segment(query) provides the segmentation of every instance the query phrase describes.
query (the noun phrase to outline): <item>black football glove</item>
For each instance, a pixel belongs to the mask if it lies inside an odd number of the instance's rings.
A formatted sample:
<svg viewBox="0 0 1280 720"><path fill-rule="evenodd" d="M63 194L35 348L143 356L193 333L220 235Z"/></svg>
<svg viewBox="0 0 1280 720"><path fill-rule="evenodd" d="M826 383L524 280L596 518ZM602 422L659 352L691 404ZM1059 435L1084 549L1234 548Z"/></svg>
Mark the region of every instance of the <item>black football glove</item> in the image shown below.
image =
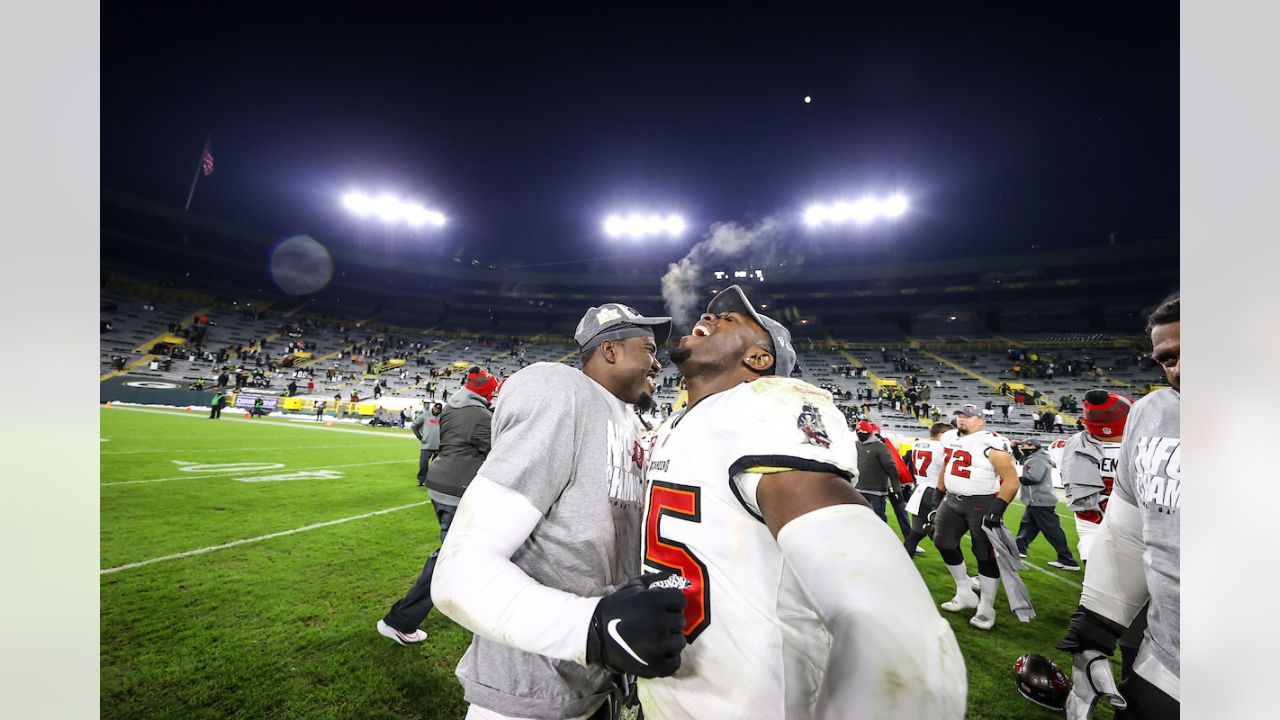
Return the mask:
<svg viewBox="0 0 1280 720"><path fill-rule="evenodd" d="M588 663L602 666L612 671L646 678L665 677L673 674L680 668L680 654L686 645L683 611L687 603L683 593L671 579L684 580L671 573L653 573L630 579L611 594L602 598L593 615L587 637L586 658ZM660 582L667 587L650 587Z"/></svg>
<svg viewBox="0 0 1280 720"><path fill-rule="evenodd" d="M988 510L984 516L982 522L985 527L992 528L998 528L1004 525L1003 515L1008 505L1007 501L997 497L992 500Z"/></svg>

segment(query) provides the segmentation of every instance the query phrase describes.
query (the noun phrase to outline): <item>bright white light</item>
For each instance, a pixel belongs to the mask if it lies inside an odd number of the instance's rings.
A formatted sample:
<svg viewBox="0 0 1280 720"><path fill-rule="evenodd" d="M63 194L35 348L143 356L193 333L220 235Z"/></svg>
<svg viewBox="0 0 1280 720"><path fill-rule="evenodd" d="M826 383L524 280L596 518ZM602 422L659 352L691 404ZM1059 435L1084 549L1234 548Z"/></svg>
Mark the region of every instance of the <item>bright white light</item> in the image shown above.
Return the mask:
<svg viewBox="0 0 1280 720"><path fill-rule="evenodd" d="M401 213L405 221L412 227L421 227L428 222L429 211L421 205L414 203L407 203L402 206Z"/></svg>
<svg viewBox="0 0 1280 720"><path fill-rule="evenodd" d="M747 271L743 270L735 271L734 276L736 278L744 278L748 275Z"/></svg>
<svg viewBox="0 0 1280 720"><path fill-rule="evenodd" d="M372 209L374 214L381 219L387 222L394 222L402 216L402 206L399 200L393 196L384 194L375 199L372 204Z"/></svg>
<svg viewBox="0 0 1280 720"><path fill-rule="evenodd" d="M350 211L357 215L362 217L366 216L372 212L372 202L370 198L364 194L359 192L349 192L344 196L343 201L344 206Z"/></svg>
<svg viewBox="0 0 1280 720"><path fill-rule="evenodd" d="M807 104L811 103L811 96L805 96L803 101Z"/></svg>
<svg viewBox="0 0 1280 720"><path fill-rule="evenodd" d="M872 196L865 196L852 203L841 200L828 205L814 204L806 208L803 215L803 222L810 227L816 227L826 224L841 224L851 221L858 225L866 225L880 219L896 220L908 212L909 200L899 192L882 199Z"/></svg>
<svg viewBox="0 0 1280 720"><path fill-rule="evenodd" d="M867 197L859 200L851 207L849 215L857 224L865 224L876 218L880 210L879 203L873 198Z"/></svg>
<svg viewBox="0 0 1280 720"><path fill-rule="evenodd" d="M659 235L677 237L684 233L687 227L685 220L678 215L642 214L632 212L624 216L614 214L608 215L603 224L604 233L611 238L626 237L636 239Z"/></svg>
<svg viewBox="0 0 1280 720"><path fill-rule="evenodd" d="M900 217L905 213L908 207L908 202L905 196L899 193L893 195L882 203L882 211L886 217L893 219Z"/></svg>

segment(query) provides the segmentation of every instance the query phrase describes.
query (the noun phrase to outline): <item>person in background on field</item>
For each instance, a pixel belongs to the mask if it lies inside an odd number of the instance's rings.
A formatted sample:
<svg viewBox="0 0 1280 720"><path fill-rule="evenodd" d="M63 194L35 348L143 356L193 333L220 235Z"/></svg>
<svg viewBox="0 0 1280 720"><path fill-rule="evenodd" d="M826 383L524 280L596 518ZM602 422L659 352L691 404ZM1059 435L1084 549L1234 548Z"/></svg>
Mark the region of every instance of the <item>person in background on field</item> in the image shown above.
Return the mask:
<svg viewBox="0 0 1280 720"><path fill-rule="evenodd" d="M412 422L411 429L420 442L420 459L417 477L419 487L426 487L426 477L430 462L438 451L440 447L440 416L443 411L443 407L439 402L431 405L429 411L420 413Z"/></svg>
<svg viewBox="0 0 1280 720"><path fill-rule="evenodd" d="M210 419L220 419L220 415L223 408L226 404L226 395L220 390L215 392L210 404L211 406Z"/></svg>
<svg viewBox="0 0 1280 720"><path fill-rule="evenodd" d="M1021 500L1026 508L1015 540L1021 557L1026 557L1029 546L1041 532L1056 551L1057 559L1047 564L1060 569L1078 572L1080 568L1072 554L1056 512L1058 499L1052 484L1052 470L1055 465L1043 449L1039 440L1030 437L1017 444L1023 456L1023 472L1019 479L1021 484Z"/></svg>
<svg viewBox="0 0 1280 720"><path fill-rule="evenodd" d="M433 417L424 416L420 467L440 528L440 540L443 545L462 497L488 455L491 445L491 401L498 386L497 379L477 367L467 375L463 386L445 406L435 405L442 410L435 420L436 459L424 468L422 458L430 452ZM416 644L427 640L427 633L419 628L434 605L431 593L431 586L440 551L438 547L428 558L420 574L406 595L396 602L377 624L377 632L401 645Z"/></svg>

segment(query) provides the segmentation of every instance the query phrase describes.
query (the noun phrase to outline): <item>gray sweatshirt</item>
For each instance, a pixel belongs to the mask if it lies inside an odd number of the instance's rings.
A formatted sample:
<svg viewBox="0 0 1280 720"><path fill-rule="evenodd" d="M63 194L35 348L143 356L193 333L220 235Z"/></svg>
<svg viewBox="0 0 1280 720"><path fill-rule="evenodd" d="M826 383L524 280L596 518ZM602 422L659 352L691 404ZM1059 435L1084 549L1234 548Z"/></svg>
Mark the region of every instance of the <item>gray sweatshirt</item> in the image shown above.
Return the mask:
<svg viewBox="0 0 1280 720"><path fill-rule="evenodd" d="M1150 599L1146 637L1155 656L1165 668L1180 676L1180 392L1167 387L1148 395L1133 404L1127 421L1114 493L1115 497L1137 506L1143 516L1144 568Z"/></svg>
<svg viewBox="0 0 1280 720"><path fill-rule="evenodd" d="M1024 505L1031 507L1055 507L1057 503L1057 497L1052 484L1052 469L1055 465L1046 452L1042 449L1034 452L1026 458L1021 479L1021 500Z"/></svg>

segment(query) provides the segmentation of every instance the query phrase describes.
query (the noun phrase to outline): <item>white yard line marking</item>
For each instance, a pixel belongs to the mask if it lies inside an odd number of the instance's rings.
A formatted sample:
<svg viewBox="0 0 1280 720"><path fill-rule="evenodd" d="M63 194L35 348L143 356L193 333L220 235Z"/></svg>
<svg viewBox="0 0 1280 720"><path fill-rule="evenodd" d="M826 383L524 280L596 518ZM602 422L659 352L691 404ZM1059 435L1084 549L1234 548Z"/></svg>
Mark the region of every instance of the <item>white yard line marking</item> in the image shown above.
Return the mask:
<svg viewBox="0 0 1280 720"><path fill-rule="evenodd" d="M189 473L182 476L102 483L102 487L121 485L144 484L186 479L197 479L211 477L223 477L235 475L248 476L255 472L274 472L283 468L269 468L256 471L243 469L235 471L212 473ZM291 471L312 470L321 470L337 468L407 463L418 463L419 459L411 459L368 462L296 468L285 468Z"/></svg>
<svg viewBox="0 0 1280 720"><path fill-rule="evenodd" d="M430 501L418 502L340 519L305 526L252 538L238 540L219 545L206 547L131 563L115 567L100 570L100 576L164 561L183 558L265 540L299 533L311 530L340 524L355 520L371 517L428 504Z"/></svg>
<svg viewBox="0 0 1280 720"><path fill-rule="evenodd" d="M407 435L412 438L412 433L406 430L402 433L386 432L339 427L327 427L321 423L305 424L294 423L287 420L278 420L266 418L247 419L230 415L221 419L226 421L252 424L267 428L290 429L302 429L318 431L338 432L394 438ZM207 414L203 414L199 411L167 410L113 405L111 409L102 412L128 411L203 419L208 419Z"/></svg>
<svg viewBox="0 0 1280 720"><path fill-rule="evenodd" d="M171 450L143 450L100 452L100 456L151 454L158 454L169 453L173 454L190 453L244 452L253 451L328 449L357 447L366 448L389 448L402 449L409 446L397 437L395 444L389 444L382 446L364 443L329 445L293 445L287 446L253 447L202 448ZM418 442L415 437L414 442Z"/></svg>

